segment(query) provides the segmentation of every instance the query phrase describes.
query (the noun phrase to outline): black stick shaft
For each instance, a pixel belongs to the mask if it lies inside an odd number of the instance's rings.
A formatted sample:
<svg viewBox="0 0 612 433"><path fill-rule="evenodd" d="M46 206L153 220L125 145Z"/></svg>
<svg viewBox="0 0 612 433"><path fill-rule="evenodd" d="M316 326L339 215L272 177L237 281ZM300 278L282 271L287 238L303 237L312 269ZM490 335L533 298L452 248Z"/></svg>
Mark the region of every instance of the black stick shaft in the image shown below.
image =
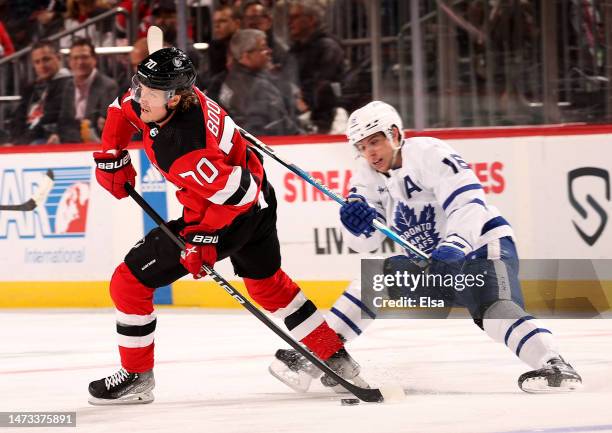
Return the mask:
<svg viewBox="0 0 612 433"><path fill-rule="evenodd" d="M170 238L174 243L182 249L186 246L183 240L177 236L170 230L165 221L149 204L134 188L131 184L127 183L124 186L126 190L130 196L147 214Z"/></svg>
<svg viewBox="0 0 612 433"><path fill-rule="evenodd" d="M285 161L276 154L274 150L249 132L241 128L238 128L243 137L252 144L254 148L272 158L308 183L342 206L345 202L344 198L335 192L318 180L296 165ZM390 228L380 221L375 218L372 223L373 227L395 242L406 250L411 252L414 256L421 260L413 260L413 262L421 267L427 266L428 255L404 239Z"/></svg>
<svg viewBox="0 0 612 433"><path fill-rule="evenodd" d="M202 267L208 275L246 309L256 317L294 349L304 356L326 374L330 375L339 383L349 391L362 400L368 402L383 402L383 397L379 389L371 389L359 387L347 381L332 370L318 358L294 340L281 329L260 310L256 307L245 297L211 267L204 265ZM184 248L185 243L169 229L166 223L161 217L135 189L131 184L125 182L124 186L128 194L158 225L170 238L179 248Z"/></svg>

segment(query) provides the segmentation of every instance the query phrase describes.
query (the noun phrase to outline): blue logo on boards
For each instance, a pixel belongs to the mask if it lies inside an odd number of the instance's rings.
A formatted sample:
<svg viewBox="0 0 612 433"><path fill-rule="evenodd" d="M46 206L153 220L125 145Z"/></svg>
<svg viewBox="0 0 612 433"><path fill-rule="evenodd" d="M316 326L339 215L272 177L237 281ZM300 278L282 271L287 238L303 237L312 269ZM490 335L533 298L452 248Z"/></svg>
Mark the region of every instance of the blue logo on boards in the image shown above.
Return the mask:
<svg viewBox="0 0 612 433"><path fill-rule="evenodd" d="M161 173L153 165L149 164L143 176L141 184L143 193L158 192L163 193L163 198L165 201L166 182ZM143 163L143 167L148 165Z"/></svg>
<svg viewBox="0 0 612 433"><path fill-rule="evenodd" d="M0 239L5 239L11 236L17 236L21 239L30 239L38 237L47 238L81 238L85 236L90 193L90 187L92 171L92 166L80 166L78 167L60 167L52 168L55 180L47 198L44 204L40 205L33 211L0 211ZM48 167L27 169L9 169L0 171L0 201L3 205L23 203L32 197L40 186Z"/></svg>

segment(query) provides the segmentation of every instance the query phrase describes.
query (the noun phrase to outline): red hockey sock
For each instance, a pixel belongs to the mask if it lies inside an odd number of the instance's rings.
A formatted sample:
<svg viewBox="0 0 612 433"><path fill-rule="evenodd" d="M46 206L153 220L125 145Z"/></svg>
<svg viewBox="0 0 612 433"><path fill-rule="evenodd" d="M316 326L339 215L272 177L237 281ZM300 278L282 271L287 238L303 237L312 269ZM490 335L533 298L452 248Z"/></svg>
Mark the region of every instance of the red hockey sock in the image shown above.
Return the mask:
<svg viewBox="0 0 612 433"><path fill-rule="evenodd" d="M110 293L116 308L117 329L119 344L119 350L122 366L129 372L144 372L152 369L154 364L154 333L156 325L156 318L153 309L153 295L154 289L145 286L136 279L123 262L116 269L111 280Z"/></svg>
<svg viewBox="0 0 612 433"><path fill-rule="evenodd" d="M326 323L323 316L312 302L306 298L300 288L280 269L270 277L259 280L244 278L244 282L251 297L262 307L276 316L284 320L285 324L295 339L303 343L321 359L326 360L344 345L337 335Z"/></svg>

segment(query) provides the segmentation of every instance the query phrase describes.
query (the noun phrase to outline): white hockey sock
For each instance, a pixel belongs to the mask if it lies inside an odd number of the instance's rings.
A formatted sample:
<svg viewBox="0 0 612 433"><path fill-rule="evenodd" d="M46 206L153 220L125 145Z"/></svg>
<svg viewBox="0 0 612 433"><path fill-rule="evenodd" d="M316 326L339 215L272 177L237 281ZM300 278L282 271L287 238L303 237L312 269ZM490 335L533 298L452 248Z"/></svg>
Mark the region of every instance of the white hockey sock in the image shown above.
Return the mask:
<svg viewBox="0 0 612 433"><path fill-rule="evenodd" d="M361 300L361 283L360 278L352 281L346 290L333 305L327 318L328 325L337 333L343 336L347 341L351 341L363 332L373 321L375 314Z"/></svg>
<svg viewBox="0 0 612 433"><path fill-rule="evenodd" d="M296 340L301 341L309 335L320 326L326 322L323 315L310 300L307 299L301 290L300 290L286 307L280 308L272 314L276 317L282 319L292 335Z"/></svg>
<svg viewBox="0 0 612 433"><path fill-rule="evenodd" d="M521 307L512 301L508 300L500 300L490 306L484 314L483 325L485 332L496 341L504 344L523 361L535 369L541 368L548 360L559 355L554 338L551 332L536 319L530 315Z"/></svg>

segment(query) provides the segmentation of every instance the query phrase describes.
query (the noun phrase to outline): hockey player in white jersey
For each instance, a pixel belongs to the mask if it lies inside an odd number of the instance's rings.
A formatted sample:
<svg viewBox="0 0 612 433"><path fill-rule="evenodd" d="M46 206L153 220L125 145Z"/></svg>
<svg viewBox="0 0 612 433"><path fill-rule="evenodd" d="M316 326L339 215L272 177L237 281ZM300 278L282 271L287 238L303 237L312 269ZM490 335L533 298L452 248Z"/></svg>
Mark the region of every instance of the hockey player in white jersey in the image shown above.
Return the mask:
<svg viewBox="0 0 612 433"><path fill-rule="evenodd" d="M519 376L518 384L523 391L536 393L572 391L581 387L581 376L560 356L552 332L525 311L518 275L518 259L512 228L495 207L487 204L482 185L468 165L448 143L429 137L403 138L401 118L393 107L383 102L374 101L352 113L349 119L347 135L350 144L356 148L361 157L352 179L350 193L340 211L344 237L349 247L359 252L373 251L379 247L385 236L372 227L373 219L379 219L421 250L431 255L430 274L478 274L486 276L484 287L476 291L452 291L454 304L467 308L476 324L494 340L504 344L520 359L534 369ZM354 281L349 288L331 308L329 325L348 341L361 333L376 315L361 302L359 281ZM272 374L297 389L304 391L309 383L305 376L316 377L316 372L294 351L280 349L276 354L276 359L270 368ZM287 380L292 374L300 377L300 388ZM321 379L324 385L335 385L325 376Z"/></svg>

